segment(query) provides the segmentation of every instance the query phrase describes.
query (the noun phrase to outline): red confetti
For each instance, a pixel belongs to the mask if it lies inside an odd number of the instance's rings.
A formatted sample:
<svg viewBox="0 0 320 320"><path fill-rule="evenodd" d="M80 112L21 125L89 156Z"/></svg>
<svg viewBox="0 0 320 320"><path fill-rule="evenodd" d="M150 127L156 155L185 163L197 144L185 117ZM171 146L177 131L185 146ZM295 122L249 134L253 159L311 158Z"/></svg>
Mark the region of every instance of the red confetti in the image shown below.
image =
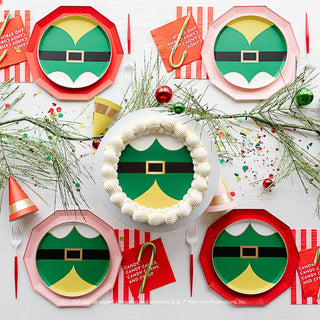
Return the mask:
<svg viewBox="0 0 320 320"><path fill-rule="evenodd" d="M8 102L5 106L5 108L11 107L10 106L10 104Z"/></svg>
<svg viewBox="0 0 320 320"><path fill-rule="evenodd" d="M60 108L62 107L57 107L56 110L59 114L60 113L62 109Z"/></svg>
<svg viewBox="0 0 320 320"><path fill-rule="evenodd" d="M230 194L233 198L235 196L235 192L233 191L231 191Z"/></svg>
<svg viewBox="0 0 320 320"><path fill-rule="evenodd" d="M274 175L273 174L269 174L269 178L272 179L274 178Z"/></svg>
<svg viewBox="0 0 320 320"><path fill-rule="evenodd" d="M96 150L97 150L100 144L101 140L99 139L94 139L92 143L92 147Z"/></svg>
<svg viewBox="0 0 320 320"><path fill-rule="evenodd" d="M54 109L52 108L50 108L48 112L48 113L53 114L54 113Z"/></svg>
<svg viewBox="0 0 320 320"><path fill-rule="evenodd" d="M272 129L271 130L272 133L276 133L276 130Z"/></svg>

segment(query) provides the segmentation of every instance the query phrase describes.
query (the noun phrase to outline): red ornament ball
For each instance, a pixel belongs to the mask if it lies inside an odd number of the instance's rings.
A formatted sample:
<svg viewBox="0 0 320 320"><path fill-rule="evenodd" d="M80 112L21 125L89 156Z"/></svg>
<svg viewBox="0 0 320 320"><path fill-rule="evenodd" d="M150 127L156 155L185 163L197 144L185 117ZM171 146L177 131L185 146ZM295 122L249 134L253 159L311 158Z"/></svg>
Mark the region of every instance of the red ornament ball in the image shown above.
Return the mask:
<svg viewBox="0 0 320 320"><path fill-rule="evenodd" d="M162 86L161 86L156 90L155 95L156 98L159 103L168 103L172 98L173 94L172 89L168 86L164 86L166 85Z"/></svg>
<svg viewBox="0 0 320 320"><path fill-rule="evenodd" d="M270 179L268 178L264 180L263 183L263 187L266 188L270 187L273 183L274 182Z"/></svg>

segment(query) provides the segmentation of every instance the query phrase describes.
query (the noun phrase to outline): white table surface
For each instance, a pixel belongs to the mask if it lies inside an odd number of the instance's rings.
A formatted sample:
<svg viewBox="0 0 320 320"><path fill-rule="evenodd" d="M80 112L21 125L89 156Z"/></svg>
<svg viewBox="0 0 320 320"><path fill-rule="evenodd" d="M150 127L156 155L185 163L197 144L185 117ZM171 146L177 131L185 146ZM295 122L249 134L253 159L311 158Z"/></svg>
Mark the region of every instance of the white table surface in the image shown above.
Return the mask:
<svg viewBox="0 0 320 320"><path fill-rule="evenodd" d="M138 319L142 318L163 319L190 319L196 317L200 319L254 319L261 317L268 319L298 319L319 316L319 306L298 306L290 305L290 291L288 290L264 307L238 307L231 305L211 290L209 290L198 259L195 265L195 281L193 298L189 299L189 269L188 248L185 242L185 229L161 234L166 250L177 280L175 283L152 292L152 297L155 302L151 305L109 305L103 297L89 308L58 308L32 289L22 261L23 255L31 229L38 223L53 212L53 194L42 190L41 195L49 200L49 204L45 204L35 196L31 198L38 206L40 211L14 223L19 225L23 231L23 243L19 250L19 300L14 300L13 253L10 242L11 225L8 221L8 191L6 190L0 216L0 289L0 319L89 319ZM0 9L32 9L35 21L40 19L60 5L91 5L116 24L123 47L126 52L126 25L127 13L131 13L132 39L132 54L139 66L142 62L144 53L148 56L151 51L156 53L156 48L150 34L150 30L174 20L176 5L193 5L214 6L214 19L235 5L266 5L291 23L302 53L300 61L302 65L307 62L305 55L304 24L304 13L308 11L310 28L310 53L309 62L316 67L320 68L320 45L318 29L320 31L320 7L317 0L299 1L295 0L243 1L217 1L139 0L93 0L89 2L84 0L53 0L49 1L37 0L22 1L18 0L4 0ZM292 228L320 228L320 220L313 214L318 193L312 189L306 195L296 176L291 177L270 194L261 195L262 186L252 187L245 178L237 184L234 173L240 171L243 163L240 159L234 163L233 167L224 166L220 169L228 188L236 193L235 199L239 208L263 208L275 215ZM27 93L21 104L26 113L33 114L49 110L52 102L56 100L43 90L35 99L33 95L39 88L37 84L21 84L20 89ZM99 216L115 227L124 227L107 211L94 184L90 182L82 187L91 211ZM244 112L252 107L253 103L237 103L211 85L207 94L208 101L233 112ZM115 83L99 95L117 102L121 101L123 89L122 82L124 63L122 63ZM212 215L199 217L196 221L199 241L195 247L198 255L207 227L218 217ZM86 115L93 112L93 101L85 102L58 102L67 118L82 107L89 105ZM94 155L85 158L88 167L93 173ZM320 90L316 87L314 105L319 105ZM199 89L205 88L208 83L205 79L196 84ZM87 125L87 134L91 132L91 120L83 120ZM319 144L316 139L313 148L319 152ZM269 170L262 167L260 163L256 163L258 170Z"/></svg>

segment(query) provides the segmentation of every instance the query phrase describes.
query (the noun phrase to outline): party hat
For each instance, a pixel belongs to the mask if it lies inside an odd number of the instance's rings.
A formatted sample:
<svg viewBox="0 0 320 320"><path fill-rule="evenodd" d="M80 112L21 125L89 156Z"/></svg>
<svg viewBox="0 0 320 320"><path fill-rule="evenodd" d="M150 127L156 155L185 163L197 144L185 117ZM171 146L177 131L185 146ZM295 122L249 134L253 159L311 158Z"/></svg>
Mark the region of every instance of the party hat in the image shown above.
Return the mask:
<svg viewBox="0 0 320 320"><path fill-rule="evenodd" d="M221 176L218 183L218 185L217 190L209 206L205 211L207 213L215 213L223 211L229 211L236 206L236 203L233 198L230 194L226 185Z"/></svg>
<svg viewBox="0 0 320 320"><path fill-rule="evenodd" d="M113 102L100 97L95 96L97 97L94 97L94 104L93 123L93 127L92 136L95 137L107 131L108 127L117 113L122 110L122 107L117 104Z"/></svg>
<svg viewBox="0 0 320 320"><path fill-rule="evenodd" d="M9 220L10 222L17 219L22 217L27 214L31 213L38 210L38 209L28 197L22 190L18 184L11 175L9 178L9 209L10 213Z"/></svg>

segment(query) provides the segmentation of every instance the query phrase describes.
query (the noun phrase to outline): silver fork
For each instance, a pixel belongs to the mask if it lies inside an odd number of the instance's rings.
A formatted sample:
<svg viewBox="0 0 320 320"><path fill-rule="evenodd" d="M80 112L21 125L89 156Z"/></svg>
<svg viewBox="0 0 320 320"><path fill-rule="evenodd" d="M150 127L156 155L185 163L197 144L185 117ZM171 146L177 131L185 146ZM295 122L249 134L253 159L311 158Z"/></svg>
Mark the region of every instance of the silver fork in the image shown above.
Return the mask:
<svg viewBox="0 0 320 320"><path fill-rule="evenodd" d="M193 251L193 247L197 240L196 229L195 225L189 225L188 228L186 238L186 242L189 244L190 248L190 295L192 298L193 290Z"/></svg>
<svg viewBox="0 0 320 320"><path fill-rule="evenodd" d="M21 245L22 241L22 237L21 232L19 226L13 226L12 229L12 235L11 244L14 250L14 267L15 285L15 298L17 299L18 280L18 259L17 255L18 247Z"/></svg>

